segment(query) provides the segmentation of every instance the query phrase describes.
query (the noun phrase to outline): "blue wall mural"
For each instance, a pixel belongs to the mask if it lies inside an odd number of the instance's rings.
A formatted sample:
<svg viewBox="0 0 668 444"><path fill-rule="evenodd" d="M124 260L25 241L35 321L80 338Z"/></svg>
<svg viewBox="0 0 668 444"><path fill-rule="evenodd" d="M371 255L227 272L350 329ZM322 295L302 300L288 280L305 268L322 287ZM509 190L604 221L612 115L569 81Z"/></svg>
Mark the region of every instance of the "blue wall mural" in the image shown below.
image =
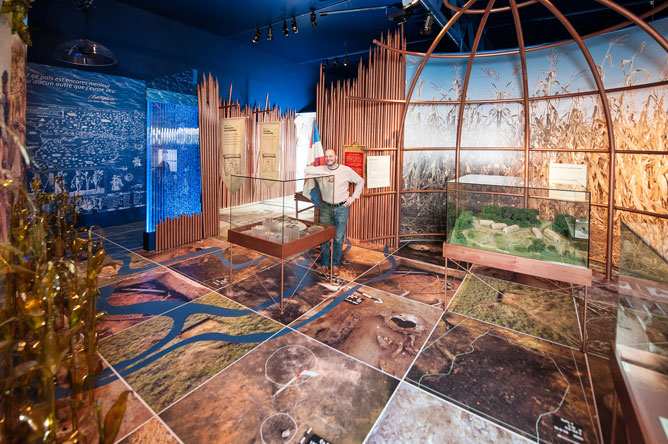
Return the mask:
<svg viewBox="0 0 668 444"><path fill-rule="evenodd" d="M147 89L147 171L148 179L146 232L154 232L156 224L167 217L176 217L182 214L192 215L201 213L201 184L198 115L197 97L189 95L151 89Z"/></svg>
<svg viewBox="0 0 668 444"><path fill-rule="evenodd" d="M63 177L66 190L81 197L78 208L82 216L81 225L104 225L135 221L143 218L145 209L145 83L138 80L36 64L27 64L27 113L26 124L27 146L37 169L47 169L48 189L54 189L54 173Z"/></svg>

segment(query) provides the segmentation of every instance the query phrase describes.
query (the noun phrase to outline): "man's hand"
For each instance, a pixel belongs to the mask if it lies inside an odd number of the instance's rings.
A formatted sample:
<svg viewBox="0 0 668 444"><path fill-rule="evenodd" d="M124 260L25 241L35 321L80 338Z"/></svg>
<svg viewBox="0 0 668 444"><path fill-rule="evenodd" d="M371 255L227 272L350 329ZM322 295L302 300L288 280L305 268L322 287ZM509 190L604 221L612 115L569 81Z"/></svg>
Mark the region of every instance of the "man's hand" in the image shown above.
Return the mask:
<svg viewBox="0 0 668 444"><path fill-rule="evenodd" d="M347 198L344 204L343 205L344 207L348 207L352 205L352 204L355 200L355 198L351 196L352 197Z"/></svg>

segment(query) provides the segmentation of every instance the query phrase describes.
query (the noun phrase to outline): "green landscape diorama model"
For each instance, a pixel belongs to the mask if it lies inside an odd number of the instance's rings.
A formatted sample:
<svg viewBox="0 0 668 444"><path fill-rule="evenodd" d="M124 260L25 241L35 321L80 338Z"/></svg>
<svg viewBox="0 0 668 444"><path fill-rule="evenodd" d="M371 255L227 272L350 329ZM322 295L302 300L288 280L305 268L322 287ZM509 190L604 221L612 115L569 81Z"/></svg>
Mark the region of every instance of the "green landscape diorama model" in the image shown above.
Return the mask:
<svg viewBox="0 0 668 444"><path fill-rule="evenodd" d="M476 214L470 210L456 212L454 203L450 202L447 207L448 243L537 259L553 261L576 265L587 266L588 260L588 223L569 214L556 214L553 220L540 220L538 209L509 206L486 205Z"/></svg>

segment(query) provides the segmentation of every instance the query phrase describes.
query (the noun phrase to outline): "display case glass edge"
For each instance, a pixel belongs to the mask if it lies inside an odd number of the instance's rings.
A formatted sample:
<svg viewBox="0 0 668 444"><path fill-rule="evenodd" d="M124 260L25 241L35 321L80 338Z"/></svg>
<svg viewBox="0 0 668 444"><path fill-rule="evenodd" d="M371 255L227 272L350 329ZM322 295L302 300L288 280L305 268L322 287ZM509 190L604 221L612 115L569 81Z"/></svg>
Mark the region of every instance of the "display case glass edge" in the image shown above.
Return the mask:
<svg viewBox="0 0 668 444"><path fill-rule="evenodd" d="M235 244L272 256L283 259L299 253L334 238L335 229L331 223L332 217L324 217L326 211L333 212L333 207L322 203L311 211L296 212L299 202L295 197L298 181L308 179L328 184L319 187L322 200L332 202L334 198L334 176L330 174L312 175L303 174L277 179L272 178L232 175L232 180L242 183L238 192L257 197L257 202L238 206L230 206L230 228L228 232L228 241Z"/></svg>

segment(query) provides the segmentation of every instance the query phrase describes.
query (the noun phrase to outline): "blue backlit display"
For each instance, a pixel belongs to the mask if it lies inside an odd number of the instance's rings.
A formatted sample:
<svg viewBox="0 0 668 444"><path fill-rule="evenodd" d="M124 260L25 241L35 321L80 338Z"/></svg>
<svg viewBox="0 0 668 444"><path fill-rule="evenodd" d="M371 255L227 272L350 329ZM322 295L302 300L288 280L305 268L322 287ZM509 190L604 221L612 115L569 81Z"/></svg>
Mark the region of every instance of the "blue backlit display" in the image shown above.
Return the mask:
<svg viewBox="0 0 668 444"><path fill-rule="evenodd" d="M147 195L146 232L154 232L157 223L168 217L174 218L184 214L191 215L201 213L201 184L198 115L197 100L194 96L155 90L147 89Z"/></svg>

